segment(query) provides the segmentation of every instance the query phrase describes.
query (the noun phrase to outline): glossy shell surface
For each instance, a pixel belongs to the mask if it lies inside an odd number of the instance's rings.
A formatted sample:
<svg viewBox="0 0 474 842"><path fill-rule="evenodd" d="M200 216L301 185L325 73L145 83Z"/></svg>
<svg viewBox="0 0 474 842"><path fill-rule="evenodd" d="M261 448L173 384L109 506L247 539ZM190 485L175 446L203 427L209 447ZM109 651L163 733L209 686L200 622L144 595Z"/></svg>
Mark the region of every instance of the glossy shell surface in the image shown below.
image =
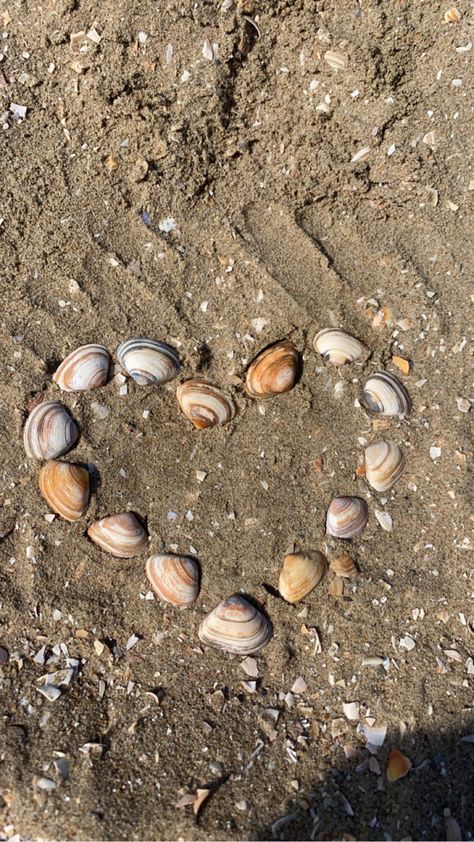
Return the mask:
<svg viewBox="0 0 474 842"><path fill-rule="evenodd" d="M131 511L116 515L106 517L93 523L87 531L90 539L105 551L119 558L130 558L139 554L145 550L148 544L148 535L137 518Z"/></svg>
<svg viewBox="0 0 474 842"><path fill-rule="evenodd" d="M313 340L313 345L316 351L322 355L326 361L337 367L352 363L361 357L365 350L365 346L357 339L343 330L338 328L326 328L318 333Z"/></svg>
<svg viewBox="0 0 474 842"><path fill-rule="evenodd" d="M96 344L90 344L79 347L69 354L60 365L52 378L62 390L69 392L90 390L104 386L107 382L110 363L110 357L106 348Z"/></svg>
<svg viewBox="0 0 474 842"><path fill-rule="evenodd" d="M78 428L64 405L57 401L48 401L40 404L34 408L28 417L25 425L23 435L24 445L27 456L42 460L48 460L55 459L70 450L76 442L79 436Z"/></svg>
<svg viewBox="0 0 474 842"><path fill-rule="evenodd" d="M325 556L317 551L304 552L287 555L284 560L279 579L279 591L281 595L287 602L295 603L305 598L322 580L327 570L327 562Z"/></svg>
<svg viewBox="0 0 474 842"><path fill-rule="evenodd" d="M154 555L149 558L146 565L146 574L150 585L161 601L180 607L190 605L195 602L199 592L199 566L193 558L170 555Z"/></svg>
<svg viewBox="0 0 474 842"><path fill-rule="evenodd" d="M182 412L193 424L199 430L223 425L229 422L235 415L235 407L232 399L216 387L203 381L189 380L179 385L176 393L178 402Z"/></svg>
<svg viewBox="0 0 474 842"><path fill-rule="evenodd" d="M272 636L272 628L264 614L244 597L239 594L235 594L221 602L210 614L205 617L199 628L199 637L202 642L211 647L240 655L250 655L259 652L270 640Z"/></svg>
<svg viewBox="0 0 474 842"><path fill-rule="evenodd" d="M327 511L326 524L326 529L327 533L335 537L345 539L349 539L362 533L366 525L368 518L368 508L366 503L362 498L350 496L341 496L333 499Z"/></svg>
<svg viewBox="0 0 474 842"><path fill-rule="evenodd" d="M300 363L300 354L291 342L285 340L276 343L263 350L252 362L249 367L246 376L245 387L248 394L255 398L267 398L287 392L293 388L299 373Z"/></svg>
<svg viewBox="0 0 474 842"><path fill-rule="evenodd" d="M139 385L158 385L166 383L176 377L180 370L180 363L177 351L171 346L164 342L144 337L129 339L120 345L117 352L118 358L121 364L125 369Z"/></svg>
<svg viewBox="0 0 474 842"><path fill-rule="evenodd" d="M400 477L404 469L405 461L403 453L401 449L395 442L387 440L381 440L365 448L366 478L368 482L376 491L384 492L390 489Z"/></svg>
<svg viewBox="0 0 474 842"><path fill-rule="evenodd" d="M374 413L387 416L403 416L408 415L411 410L411 400L405 388L396 377L388 372L377 372L366 380L361 399L361 403L369 410Z"/></svg>
<svg viewBox="0 0 474 842"><path fill-rule="evenodd" d="M52 461L45 464L40 472L38 480L40 491L52 511L69 521L78 521L85 513L89 503L90 487L89 474L87 470L79 465L58 461Z"/></svg>

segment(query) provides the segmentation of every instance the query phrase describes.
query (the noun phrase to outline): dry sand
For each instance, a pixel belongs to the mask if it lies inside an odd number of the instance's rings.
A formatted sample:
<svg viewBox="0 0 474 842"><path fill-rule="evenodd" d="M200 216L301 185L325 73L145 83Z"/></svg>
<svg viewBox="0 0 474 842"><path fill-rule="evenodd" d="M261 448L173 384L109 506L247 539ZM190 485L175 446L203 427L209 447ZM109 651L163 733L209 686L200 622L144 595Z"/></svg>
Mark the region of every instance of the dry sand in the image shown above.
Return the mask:
<svg viewBox="0 0 474 842"><path fill-rule="evenodd" d="M65 0L42 4L5 0L0 3L0 177L1 333L0 337L1 555L0 645L10 653L1 673L0 775L3 836L49 839L473 839L472 738L473 674L472 543L472 319L474 259L472 245L472 3L461 0L446 23L450 3L364 0L197 3ZM148 389L129 382L126 396L112 380L101 392L61 395L82 429L80 442L69 458L96 466L98 486L86 518L76 525L44 520L48 510L37 489L38 465L24 457L21 434L29 403L41 394L60 395L50 377L60 359L83 342L102 342L114 353L120 341L134 335L153 335L179 347L184 377L199 374L233 393L239 414L226 428L198 433L176 409L175 383ZM101 552L83 536L91 519L130 508L146 519L153 549L194 553L202 564L202 592L195 607L181 612L145 598L144 557L122 562ZM333 573L299 606L286 605L276 592L281 559L290 548L323 550L331 561L341 549L324 531L325 509L334 493L358 493L370 503L369 527L350 549L361 571L338 599L329 594ZM409 420L392 419L383 433L402 445L408 461L404 476L386 496L372 492L356 471L366 442L380 436L372 418L355 403L367 374L391 364L394 353L411 361L404 379L415 407ZM258 600L272 620L275 637L259 657L256 693L237 659L199 645L198 622L219 600L240 588ZM246 399L240 382L248 362L265 344L289 336L304 355L303 376L293 392L264 404ZM371 350L368 360L339 372L325 365L311 346L317 329L338 323L359 336ZM80 660L71 686L53 703L36 691L39 676L66 666L66 656ZM387 725L387 735L372 764L364 736L344 716L342 704L358 701L361 724ZM387 753L396 747L411 759L414 768L395 784L386 780ZM211 790L196 819L190 807L175 808L182 795ZM390 512L394 529L385 533L374 516L375 509ZM300 695L286 696L300 675L308 686ZM378 668L361 666L368 655L386 659ZM110 409L106 420L98 420L94 401ZM409 651L399 644L408 634L416 645ZM313 628L318 630L322 651L316 654Z"/></svg>

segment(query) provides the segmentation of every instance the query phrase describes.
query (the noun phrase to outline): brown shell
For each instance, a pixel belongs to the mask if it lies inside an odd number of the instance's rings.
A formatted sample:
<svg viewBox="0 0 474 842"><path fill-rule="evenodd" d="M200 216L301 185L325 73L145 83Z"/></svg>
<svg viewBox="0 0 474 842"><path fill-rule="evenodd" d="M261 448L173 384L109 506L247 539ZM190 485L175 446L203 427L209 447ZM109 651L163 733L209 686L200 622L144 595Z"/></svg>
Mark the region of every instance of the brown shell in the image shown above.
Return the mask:
<svg viewBox="0 0 474 842"><path fill-rule="evenodd" d="M44 465L39 474L38 482L41 493L52 510L65 519L72 522L80 519L85 513L88 507L90 492L90 481L88 471L79 465L58 461L50 461Z"/></svg>
<svg viewBox="0 0 474 842"><path fill-rule="evenodd" d="M195 602L199 592L199 566L193 558L170 555L154 555L149 558L146 565L146 574L152 588L161 601L180 607L188 606Z"/></svg>
<svg viewBox="0 0 474 842"><path fill-rule="evenodd" d="M262 351L252 362L247 371L245 387L249 396L256 398L266 398L290 391L295 384L300 368L300 357L299 353L292 343L287 340L283 340L272 345Z"/></svg>
<svg viewBox="0 0 474 842"><path fill-rule="evenodd" d="M338 576L344 578L354 578L358 572L353 559L350 555L345 554L333 560L330 564L330 569Z"/></svg>

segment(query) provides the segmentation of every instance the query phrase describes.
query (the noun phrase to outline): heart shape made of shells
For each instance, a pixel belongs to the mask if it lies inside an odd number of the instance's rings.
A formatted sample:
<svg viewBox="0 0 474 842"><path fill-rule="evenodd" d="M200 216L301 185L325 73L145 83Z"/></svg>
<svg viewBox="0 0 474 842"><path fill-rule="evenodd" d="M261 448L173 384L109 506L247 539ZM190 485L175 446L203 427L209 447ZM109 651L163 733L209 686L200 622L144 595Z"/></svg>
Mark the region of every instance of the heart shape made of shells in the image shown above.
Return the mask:
<svg viewBox="0 0 474 842"><path fill-rule="evenodd" d="M79 429L65 406L57 400L46 400L33 408L25 422L23 438L27 456L45 463L38 474L39 490L53 512L69 522L79 521L87 512L91 492L89 471L81 465L60 460L79 440ZM201 622L198 633L203 644L235 654L250 655L259 652L272 638L272 625L265 613L250 597L237 593L220 602ZM302 365L302 356L290 340L281 340L262 350L250 364L246 372L245 391L252 399L267 399L290 391L298 381ZM140 337L127 340L118 347L117 355L121 368L141 386L160 386L177 377L181 371L177 350L163 341ZM145 570L148 581L159 600L181 608L192 605L198 597L200 588L200 566L194 558L169 554L156 554L148 559ZM188 379L178 385L175 395L181 411L198 431L224 425L234 418L236 410L233 398L216 386L200 379ZM70 392L92 390L105 386L109 378L112 359L103 345L89 344L78 348L68 355L52 377L62 391ZM128 559L143 553L148 545L149 535L134 512L127 511L105 517L92 523L87 530L88 537L104 551L118 558ZM328 565L325 556L319 550L289 554L284 559L279 580L279 593L289 604L303 600L324 578ZM359 402L373 414L404 417L411 411L411 400L406 390L394 374L380 370L367 378ZM391 488L403 472L405 459L401 449L395 442L383 439L366 447L364 474L373 490L384 492ZM354 496L337 496L330 502L326 515L326 533L346 541L363 533L370 513L364 499ZM364 344L340 328L331 327L320 331L313 340L314 349L330 364L337 367L353 363L367 354ZM329 565L339 578L351 578L358 573L350 554L345 553Z"/></svg>

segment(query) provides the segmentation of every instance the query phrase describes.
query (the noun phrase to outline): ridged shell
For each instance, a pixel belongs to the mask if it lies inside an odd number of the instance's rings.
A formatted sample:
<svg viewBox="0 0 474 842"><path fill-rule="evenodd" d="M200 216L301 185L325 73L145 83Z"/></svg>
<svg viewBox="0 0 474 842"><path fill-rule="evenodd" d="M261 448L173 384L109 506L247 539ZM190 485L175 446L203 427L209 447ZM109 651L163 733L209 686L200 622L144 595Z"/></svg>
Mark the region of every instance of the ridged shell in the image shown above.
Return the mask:
<svg viewBox="0 0 474 842"><path fill-rule="evenodd" d="M23 437L25 450L28 457L33 457L39 460L52 460L62 455L73 447L79 436L78 428L64 405L56 401L47 401L36 406L29 415L25 425Z"/></svg>
<svg viewBox="0 0 474 842"><path fill-rule="evenodd" d="M262 612L240 594L236 594L223 601L208 615L204 619L199 628L199 637L201 641L209 646L239 655L250 655L259 652L270 640L272 636L272 629L269 622Z"/></svg>
<svg viewBox="0 0 474 842"><path fill-rule="evenodd" d="M313 343L315 350L323 356L325 360L335 366L342 366L346 364L352 363L362 356L365 350L365 346L356 338L339 328L327 328L320 331L314 338Z"/></svg>
<svg viewBox="0 0 474 842"><path fill-rule="evenodd" d="M65 358L56 371L53 378L61 390L69 392L90 390L104 386L107 381L110 362L110 357L106 348L96 344L89 344L77 348Z"/></svg>
<svg viewBox="0 0 474 842"><path fill-rule="evenodd" d="M338 538L349 539L358 535L364 530L368 519L368 508L366 502L362 499L358 497L337 497L333 499L327 511L326 526L327 533Z"/></svg>
<svg viewBox="0 0 474 842"><path fill-rule="evenodd" d="M287 602L295 603L305 598L319 583L323 578L327 569L327 564L325 556L316 550L311 552L290 554L285 557L279 579L279 591L281 595Z"/></svg>
<svg viewBox="0 0 474 842"><path fill-rule="evenodd" d="M405 463L405 459L401 449L395 442L387 440L381 440L365 448L366 479L369 483L376 491L383 492L388 490L392 487L402 474Z"/></svg>
<svg viewBox="0 0 474 842"><path fill-rule="evenodd" d="M223 425L229 422L235 415L235 407L232 400L218 388L203 381L189 380L179 385L176 394L179 405L183 413L193 424L198 430Z"/></svg>
<svg viewBox="0 0 474 842"><path fill-rule="evenodd" d="M366 381L361 399L361 403L371 412L387 416L394 416L398 415L403 416L409 414L411 407L411 400L405 388L396 377L388 372L377 372Z"/></svg>
<svg viewBox="0 0 474 842"><path fill-rule="evenodd" d="M255 398L265 398L284 393L292 389L298 376L300 365L300 355L291 342L286 340L275 343L264 350L252 361L247 371L245 387L248 394Z"/></svg>
<svg viewBox="0 0 474 842"><path fill-rule="evenodd" d="M120 363L139 385L163 384L176 377L180 370L180 363L177 351L171 346L164 342L148 338L140 337L128 340L120 345L117 352Z"/></svg>
<svg viewBox="0 0 474 842"><path fill-rule="evenodd" d="M119 558L130 558L137 555L146 549L148 542L148 535L134 514L130 512L126 512L116 515L106 517L93 523L87 531L90 538L104 550Z"/></svg>
<svg viewBox="0 0 474 842"><path fill-rule="evenodd" d="M333 560L330 564L330 569L338 576L342 578L354 578L358 572L353 559L350 555L345 554Z"/></svg>
<svg viewBox="0 0 474 842"><path fill-rule="evenodd" d="M90 491L89 471L79 465L58 461L52 461L44 465L40 472L38 480L40 491L51 509L60 516L71 522L79 520L85 513L88 507Z"/></svg>
<svg viewBox="0 0 474 842"><path fill-rule="evenodd" d="M152 588L161 601L170 603L176 606L187 606L195 602L199 592L199 568L197 563L191 558L172 555L154 555L148 559L146 566L146 574Z"/></svg>

